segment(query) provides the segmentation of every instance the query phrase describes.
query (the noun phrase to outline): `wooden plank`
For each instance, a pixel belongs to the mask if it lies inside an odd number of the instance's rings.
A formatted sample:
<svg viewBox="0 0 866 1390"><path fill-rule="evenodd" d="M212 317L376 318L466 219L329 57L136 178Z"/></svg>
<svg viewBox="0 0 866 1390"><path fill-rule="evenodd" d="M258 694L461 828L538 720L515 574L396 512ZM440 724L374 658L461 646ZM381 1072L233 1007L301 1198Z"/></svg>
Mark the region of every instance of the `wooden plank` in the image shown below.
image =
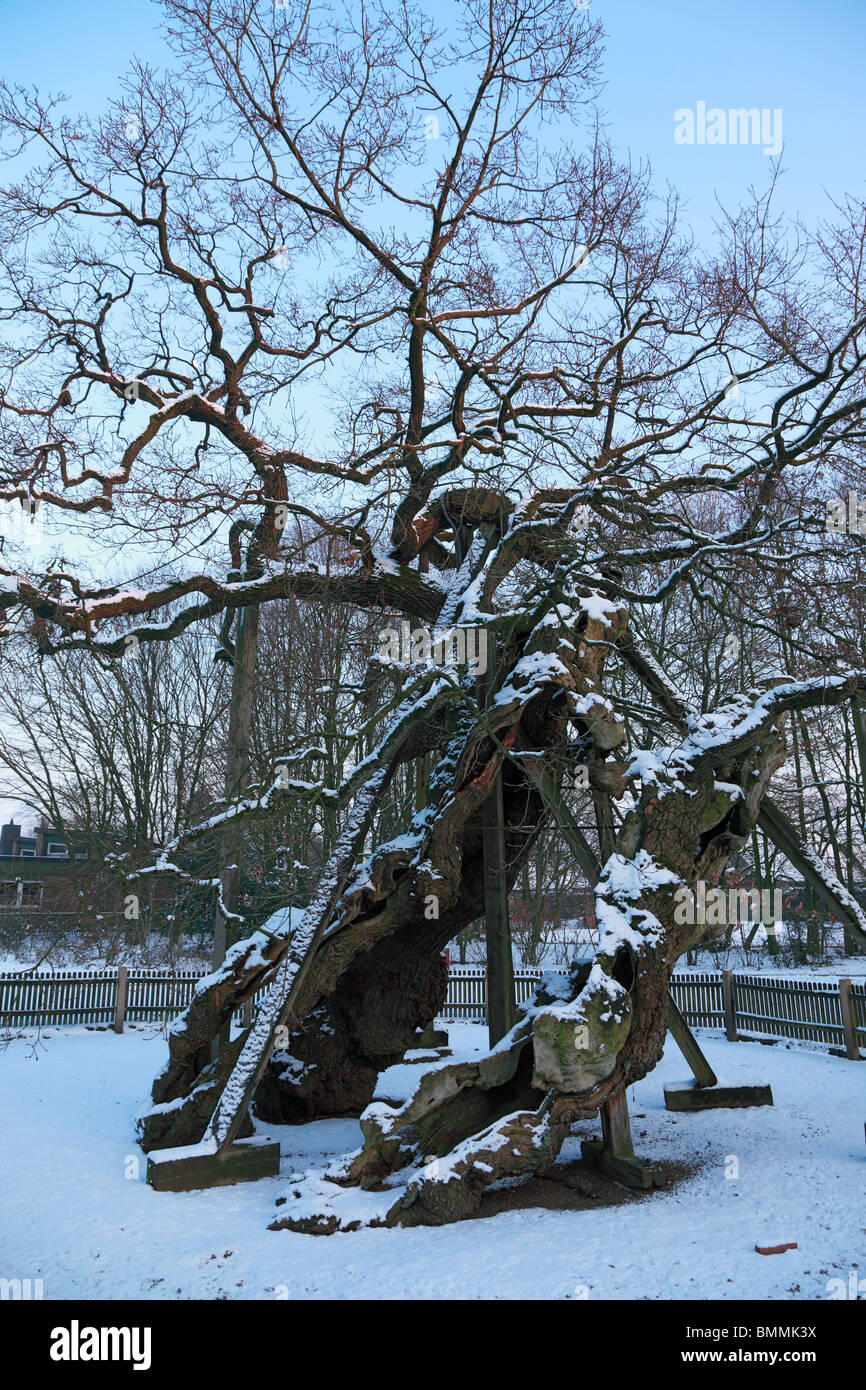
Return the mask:
<svg viewBox="0 0 866 1390"><path fill-rule="evenodd" d="M647 1190L655 1186L656 1176L651 1165L637 1158L634 1153L628 1111L626 1088L601 1106L600 1113L603 1140L586 1140L581 1142L581 1155L583 1160L612 1179L631 1189Z"/></svg>
<svg viewBox="0 0 866 1390"><path fill-rule="evenodd" d="M717 1078L699 1046L675 1001L669 993L668 1000L668 1023L670 1032L693 1073L698 1086L716 1086Z"/></svg>
<svg viewBox="0 0 866 1390"><path fill-rule="evenodd" d="M494 1047L513 1025L516 1011L515 992L506 872L506 850L501 766L492 790L481 805L479 813L482 841L487 990L487 1023L490 1047ZM492 633L488 639L488 668L478 679L479 703L487 704L495 687L497 667L495 641Z"/></svg>

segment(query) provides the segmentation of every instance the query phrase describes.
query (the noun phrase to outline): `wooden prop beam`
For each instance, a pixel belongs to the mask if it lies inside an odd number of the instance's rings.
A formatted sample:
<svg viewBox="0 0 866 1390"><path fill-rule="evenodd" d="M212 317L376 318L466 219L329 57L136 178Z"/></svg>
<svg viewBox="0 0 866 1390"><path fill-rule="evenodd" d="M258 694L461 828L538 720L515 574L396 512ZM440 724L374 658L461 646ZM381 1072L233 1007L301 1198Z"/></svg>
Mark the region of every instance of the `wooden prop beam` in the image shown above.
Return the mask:
<svg viewBox="0 0 866 1390"><path fill-rule="evenodd" d="M635 1157L631 1133L626 1092L624 1088L600 1108L602 1139L581 1141L581 1154L584 1161L618 1183L635 1190L647 1190L656 1185L656 1177L651 1165Z"/></svg>
<svg viewBox="0 0 866 1390"><path fill-rule="evenodd" d="M493 790L480 809L482 837L487 986L487 1019L490 1047L494 1047L513 1025L516 1013L516 1001L509 916L502 776L500 767ZM486 705L495 686L497 666L495 638L492 633L488 635L487 670L478 680L479 702Z"/></svg>
<svg viewBox="0 0 866 1390"><path fill-rule="evenodd" d="M668 1026L671 1034L692 1071L697 1087L713 1087L717 1085L717 1078L672 996L668 994Z"/></svg>

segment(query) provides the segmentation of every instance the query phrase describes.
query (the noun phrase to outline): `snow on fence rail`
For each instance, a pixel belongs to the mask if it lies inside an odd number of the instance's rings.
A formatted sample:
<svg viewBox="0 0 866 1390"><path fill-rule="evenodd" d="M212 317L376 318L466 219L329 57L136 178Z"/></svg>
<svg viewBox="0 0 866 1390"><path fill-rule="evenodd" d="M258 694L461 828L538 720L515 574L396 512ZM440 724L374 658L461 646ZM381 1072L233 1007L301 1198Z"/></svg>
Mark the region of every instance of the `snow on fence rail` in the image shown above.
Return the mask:
<svg viewBox="0 0 866 1390"><path fill-rule="evenodd" d="M844 1049L850 1058L866 1048L866 981L779 977L727 971L692 971L673 974L672 994L690 1026L726 1029L727 1036L792 1038ZM125 1023L159 1022L174 1017L186 1007L203 972L135 967L117 967L98 970L50 970L0 973L0 1027L5 1029L64 1025L113 1026L120 1032ZM440 1020L485 1022L486 980L483 966L452 966ZM527 968L514 972L517 1003L528 999L543 971Z"/></svg>

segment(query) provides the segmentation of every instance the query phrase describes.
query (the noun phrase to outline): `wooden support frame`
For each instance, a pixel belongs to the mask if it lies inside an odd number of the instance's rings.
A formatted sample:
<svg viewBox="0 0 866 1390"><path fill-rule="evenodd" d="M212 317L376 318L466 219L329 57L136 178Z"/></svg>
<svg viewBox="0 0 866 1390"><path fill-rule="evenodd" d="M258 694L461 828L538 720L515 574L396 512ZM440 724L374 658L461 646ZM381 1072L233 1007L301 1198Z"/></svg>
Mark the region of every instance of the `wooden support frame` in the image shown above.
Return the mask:
<svg viewBox="0 0 866 1390"><path fill-rule="evenodd" d="M246 790L249 778L249 751L254 700L259 627L259 605L239 609L233 662L225 781L225 794L227 801ZM244 836L239 824L230 820L220 834L220 892L214 916L214 937L211 964L213 970L219 969L234 938L233 921L224 913L237 914L240 898ZM216 1062L221 1049L230 1041L231 1023L229 1018L210 1043L211 1060Z"/></svg>

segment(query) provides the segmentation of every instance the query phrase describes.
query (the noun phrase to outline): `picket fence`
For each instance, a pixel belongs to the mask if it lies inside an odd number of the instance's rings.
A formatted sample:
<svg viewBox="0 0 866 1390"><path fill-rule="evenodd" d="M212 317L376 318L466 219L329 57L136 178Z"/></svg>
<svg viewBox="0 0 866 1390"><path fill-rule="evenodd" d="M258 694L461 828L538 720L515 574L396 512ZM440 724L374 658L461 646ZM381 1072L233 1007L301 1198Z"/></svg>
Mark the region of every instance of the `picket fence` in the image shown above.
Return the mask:
<svg viewBox="0 0 866 1390"><path fill-rule="evenodd" d="M182 1011L190 1001L202 971L178 971L167 969L114 967L100 970L60 970L0 973L0 1027L42 1027L60 1025L97 1026L116 1023L120 1004L121 1022L134 1023L159 1022L173 1017ZM124 979L126 985L124 1002L122 986Z"/></svg>
<svg viewBox="0 0 866 1390"><path fill-rule="evenodd" d="M866 1047L866 982L759 975L744 972L686 971L673 974L671 993L690 1026L724 1029L728 1037L796 1039L845 1050L851 1058ZM124 1023L158 1023L176 1016L189 1002L202 972L117 967L100 970L47 970L0 973L0 1030L70 1025L123 1029ZM483 966L452 966L449 972L449 988L439 1021L485 1022L486 980ZM533 991L543 971L529 968L515 972L516 1002L523 1003Z"/></svg>

